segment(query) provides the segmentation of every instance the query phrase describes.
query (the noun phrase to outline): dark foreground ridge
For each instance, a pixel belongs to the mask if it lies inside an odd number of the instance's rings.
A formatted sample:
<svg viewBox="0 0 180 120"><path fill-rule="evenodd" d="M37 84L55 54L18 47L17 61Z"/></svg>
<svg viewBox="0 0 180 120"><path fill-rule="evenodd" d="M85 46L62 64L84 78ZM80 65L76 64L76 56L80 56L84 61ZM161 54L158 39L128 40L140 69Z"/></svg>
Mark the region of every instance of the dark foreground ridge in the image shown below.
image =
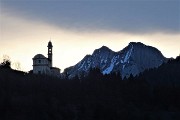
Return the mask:
<svg viewBox="0 0 180 120"><path fill-rule="evenodd" d="M132 77L132 75L126 80L122 80L120 75L114 73L107 75L102 74L99 69L91 69L87 77L79 80L78 77L74 77L74 79L70 80L40 75L29 74L13 70L8 67L0 67L0 120L133 120L180 120L180 73L179 75L180 67L180 57L178 57L174 60L171 60L157 68L151 69L145 71L137 77Z"/></svg>

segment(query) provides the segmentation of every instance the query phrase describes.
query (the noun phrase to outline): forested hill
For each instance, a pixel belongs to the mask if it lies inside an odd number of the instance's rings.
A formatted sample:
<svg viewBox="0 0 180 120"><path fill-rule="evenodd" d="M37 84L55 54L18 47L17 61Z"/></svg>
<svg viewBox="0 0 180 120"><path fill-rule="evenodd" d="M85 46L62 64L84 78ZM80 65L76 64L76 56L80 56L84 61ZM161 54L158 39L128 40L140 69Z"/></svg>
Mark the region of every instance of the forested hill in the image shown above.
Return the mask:
<svg viewBox="0 0 180 120"><path fill-rule="evenodd" d="M180 57L178 57L162 65L158 68L144 71L143 73L136 77L131 76L127 79L121 80L121 76L114 73L107 75L102 74L99 69L92 69L86 78L80 79L77 77L71 80L63 79L47 76L31 74L13 70L9 67L4 67L0 66L0 119L3 120L130 120L134 119L141 120L179 120L180 118L180 69Z"/></svg>

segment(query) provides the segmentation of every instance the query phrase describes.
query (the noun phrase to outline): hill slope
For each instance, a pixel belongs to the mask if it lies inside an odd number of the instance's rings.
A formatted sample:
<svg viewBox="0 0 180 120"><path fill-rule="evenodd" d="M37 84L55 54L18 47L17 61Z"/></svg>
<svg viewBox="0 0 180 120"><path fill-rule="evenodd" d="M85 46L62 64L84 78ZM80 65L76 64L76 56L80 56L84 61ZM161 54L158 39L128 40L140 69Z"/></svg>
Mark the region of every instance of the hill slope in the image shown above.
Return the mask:
<svg viewBox="0 0 180 120"><path fill-rule="evenodd" d="M57 78L48 76L29 74L21 72L15 71L11 69L0 68L0 117L1 120L56 120L54 119L63 120L70 120L74 119L83 120L129 120L133 119L142 120L180 120L180 113L179 115L180 108L180 73L179 75L180 67L180 56L176 59L168 62L160 66L160 67L144 71L141 75L134 77L130 76L127 80L121 80L120 75L113 74L103 75L98 69L90 70L90 74L88 74L86 78L81 79L75 78L71 80Z"/></svg>

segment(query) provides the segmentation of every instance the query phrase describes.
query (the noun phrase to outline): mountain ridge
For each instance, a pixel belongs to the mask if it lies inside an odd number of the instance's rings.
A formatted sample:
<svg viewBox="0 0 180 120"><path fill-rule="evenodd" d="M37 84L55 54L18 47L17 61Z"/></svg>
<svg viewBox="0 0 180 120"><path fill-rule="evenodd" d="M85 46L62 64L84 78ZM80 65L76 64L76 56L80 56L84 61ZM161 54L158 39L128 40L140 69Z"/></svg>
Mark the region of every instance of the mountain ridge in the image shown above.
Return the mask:
<svg viewBox="0 0 180 120"><path fill-rule="evenodd" d="M69 67L64 70L64 74L66 74L68 78L72 78L76 76L82 77L86 76L91 68L99 68L102 73L105 74L109 74L113 72L120 73L122 77L122 78L127 77L129 77L131 73L134 77L135 76L147 69L148 69L160 66L162 63L167 61L167 60L157 48L150 46L144 44L140 42L130 42L125 48L117 52L116 52L112 50L106 46L103 46L98 49L95 49L91 55L87 55L79 62L73 66Z"/></svg>

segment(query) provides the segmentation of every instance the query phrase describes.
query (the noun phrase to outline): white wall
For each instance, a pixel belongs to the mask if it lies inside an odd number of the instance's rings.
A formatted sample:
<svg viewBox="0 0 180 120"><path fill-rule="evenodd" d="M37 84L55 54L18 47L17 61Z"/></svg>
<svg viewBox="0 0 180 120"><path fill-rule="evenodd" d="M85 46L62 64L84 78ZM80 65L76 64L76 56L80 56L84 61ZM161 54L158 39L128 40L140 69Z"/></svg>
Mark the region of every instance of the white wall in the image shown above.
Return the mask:
<svg viewBox="0 0 180 120"><path fill-rule="evenodd" d="M49 74L50 72L49 61L47 59L43 58L38 58L40 59L34 59L33 62L33 73L38 74L38 73L45 74Z"/></svg>

